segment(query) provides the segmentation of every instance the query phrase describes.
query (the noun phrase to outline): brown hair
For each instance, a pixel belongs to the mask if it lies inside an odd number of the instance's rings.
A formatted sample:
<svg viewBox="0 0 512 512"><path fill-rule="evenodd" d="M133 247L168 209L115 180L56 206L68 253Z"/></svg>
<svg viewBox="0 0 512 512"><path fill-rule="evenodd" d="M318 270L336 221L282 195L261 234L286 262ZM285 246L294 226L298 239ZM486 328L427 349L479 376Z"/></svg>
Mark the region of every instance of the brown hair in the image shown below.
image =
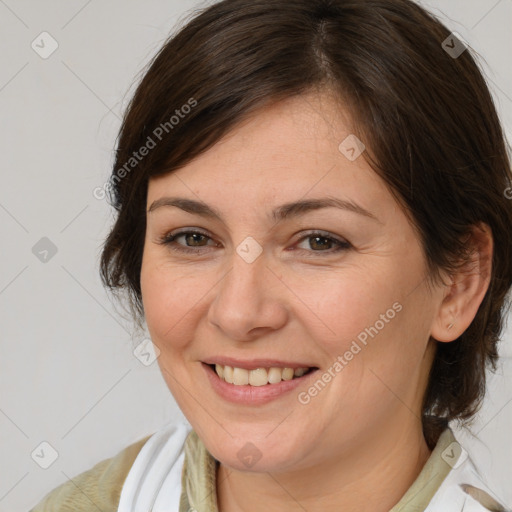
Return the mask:
<svg viewBox="0 0 512 512"><path fill-rule="evenodd" d="M484 394L486 362L496 369L497 345L502 329L508 291L512 284L512 203L504 194L512 179L503 131L491 95L469 48L457 57L441 46L451 32L433 16L410 0L224 0L203 9L163 45L148 67L126 111L121 128L111 180L111 200L118 216L102 250L101 273L104 284L112 290L127 290L134 314L139 320L144 315L141 297L140 274L145 232L145 213L148 178L178 169L213 145L239 122L265 105L315 89L334 91L353 119L353 131L368 147L363 155L400 203L420 236L431 279L438 278L440 270L454 270L469 257L464 238L479 221L489 225L495 241L490 285L472 324L456 341L438 344L423 404L423 423L426 440L431 448L450 419L468 420L477 412ZM143 146L153 147L135 162L132 155ZM125 168L128 161L134 170Z"/></svg>

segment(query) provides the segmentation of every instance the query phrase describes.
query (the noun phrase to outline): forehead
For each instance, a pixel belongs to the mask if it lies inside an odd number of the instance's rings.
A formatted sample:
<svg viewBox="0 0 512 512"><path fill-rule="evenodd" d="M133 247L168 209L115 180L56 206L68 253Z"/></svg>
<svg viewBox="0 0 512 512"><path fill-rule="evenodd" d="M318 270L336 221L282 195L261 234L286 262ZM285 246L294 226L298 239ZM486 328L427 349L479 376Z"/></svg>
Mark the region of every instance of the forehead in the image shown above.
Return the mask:
<svg viewBox="0 0 512 512"><path fill-rule="evenodd" d="M388 192L382 181L369 166L362 155L355 159L349 159L339 146L352 137L349 116L340 103L329 94L316 93L298 96L273 104L256 112L240 123L214 145L179 170L150 179L148 191L148 206L164 194L179 195L206 202L223 210L230 206L267 205L280 204L303 198L311 198L334 194L343 199L351 199L369 205Z"/></svg>
<svg viewBox="0 0 512 512"><path fill-rule="evenodd" d="M211 164L215 159L225 160L238 158L243 160L256 158L264 160L268 166L273 157L280 163L283 157L292 162L299 162L307 154L314 156L319 153L324 157L329 155L338 157L338 144L352 132L347 112L331 93L309 93L273 103L250 114L233 128L205 154Z"/></svg>

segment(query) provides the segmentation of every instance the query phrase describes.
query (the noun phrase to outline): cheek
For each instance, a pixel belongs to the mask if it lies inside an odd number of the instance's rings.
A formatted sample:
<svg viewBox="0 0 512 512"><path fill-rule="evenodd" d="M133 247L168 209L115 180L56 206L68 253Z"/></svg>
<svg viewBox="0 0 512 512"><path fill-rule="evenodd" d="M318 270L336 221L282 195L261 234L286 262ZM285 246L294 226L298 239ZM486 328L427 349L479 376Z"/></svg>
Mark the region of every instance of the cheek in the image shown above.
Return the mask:
<svg viewBox="0 0 512 512"><path fill-rule="evenodd" d="M404 273L398 265L391 265L387 268L343 273L319 281L314 293L309 292L307 304L314 313L309 324L311 328L310 335L324 352L323 363L336 376L332 379L331 392L335 394L336 407L343 409L347 408L355 414L367 415L371 412L385 409L395 398L383 381L392 389L398 390L405 395L410 384L419 379L418 374L428 339L428 329L429 311L424 292L420 285L412 294L420 270L410 265ZM307 294L305 285L298 293Z"/></svg>
<svg viewBox="0 0 512 512"><path fill-rule="evenodd" d="M382 269L378 272L360 271L332 273L319 280L297 289L297 296L305 298L305 302L311 311L312 325L318 325L315 338L321 340L326 350L335 357L349 349L353 341L359 341L360 345L364 346L364 342L373 336L390 330L389 325L400 322L401 298L400 287L390 276L390 268L385 273ZM393 287L389 285L390 281L395 283Z"/></svg>
<svg viewBox="0 0 512 512"><path fill-rule="evenodd" d="M214 274L193 267L186 268L171 265L160 256L149 253L144 255L141 271L141 289L146 323L153 341L162 351L173 352L179 351L193 339L194 330L200 318L207 314L208 292L214 293L216 279Z"/></svg>
<svg viewBox="0 0 512 512"><path fill-rule="evenodd" d="M167 269L162 265L152 261L150 257L144 257L141 272L141 289L145 318L149 331L154 342L159 346L168 345L168 340L177 341L183 340L181 335L175 334L185 324L179 320L184 318L191 309L191 300L188 295L190 288L190 282L187 283L187 288L181 278L171 269Z"/></svg>

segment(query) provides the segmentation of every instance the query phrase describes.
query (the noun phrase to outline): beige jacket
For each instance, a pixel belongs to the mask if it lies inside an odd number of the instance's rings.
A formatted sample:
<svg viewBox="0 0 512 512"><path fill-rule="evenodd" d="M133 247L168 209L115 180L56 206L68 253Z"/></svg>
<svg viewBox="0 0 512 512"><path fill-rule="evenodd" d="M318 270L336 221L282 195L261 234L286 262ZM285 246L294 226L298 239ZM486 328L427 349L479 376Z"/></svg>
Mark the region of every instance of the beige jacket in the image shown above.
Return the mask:
<svg viewBox="0 0 512 512"><path fill-rule="evenodd" d="M147 436L124 449L113 458L106 459L98 463L92 468L58 487L46 495L44 499L29 512L85 512L101 510L103 512L117 512L121 491L126 477L142 447L151 436Z"/></svg>

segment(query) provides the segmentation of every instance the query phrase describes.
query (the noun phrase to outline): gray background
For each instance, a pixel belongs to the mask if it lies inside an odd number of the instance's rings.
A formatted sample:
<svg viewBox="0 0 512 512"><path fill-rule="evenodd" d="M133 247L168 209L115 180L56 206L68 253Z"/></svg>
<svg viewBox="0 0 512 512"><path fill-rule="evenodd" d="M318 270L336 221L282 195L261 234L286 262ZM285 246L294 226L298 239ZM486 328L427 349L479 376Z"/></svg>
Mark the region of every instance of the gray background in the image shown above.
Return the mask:
<svg viewBox="0 0 512 512"><path fill-rule="evenodd" d="M0 512L28 511L49 490L171 421L182 417L161 376L156 362L146 366L133 353L133 348L145 338L144 333L136 333L101 286L97 268L101 244L113 219L107 201L94 198L92 190L103 185L109 174L121 114L132 92L134 79L169 34L191 9L207 2L173 0L125 1L70 1L0 0L0 37L3 63L0 67L0 102L2 126L0 141L2 184L0 191L0 346ZM483 58L482 63L510 139L512 123L512 81L511 52L512 0L432 0L421 4L432 7L452 30L458 31ZM498 497L512 504L510 431L512 424L512 341L509 327L501 350L502 362L498 373L490 379L489 395L471 431L455 433L489 479ZM45 60L30 46L35 39L39 53L51 49L49 36L37 37L46 30L57 43L59 48ZM41 442L49 442L59 456L46 470L40 466L51 462L52 450Z"/></svg>

